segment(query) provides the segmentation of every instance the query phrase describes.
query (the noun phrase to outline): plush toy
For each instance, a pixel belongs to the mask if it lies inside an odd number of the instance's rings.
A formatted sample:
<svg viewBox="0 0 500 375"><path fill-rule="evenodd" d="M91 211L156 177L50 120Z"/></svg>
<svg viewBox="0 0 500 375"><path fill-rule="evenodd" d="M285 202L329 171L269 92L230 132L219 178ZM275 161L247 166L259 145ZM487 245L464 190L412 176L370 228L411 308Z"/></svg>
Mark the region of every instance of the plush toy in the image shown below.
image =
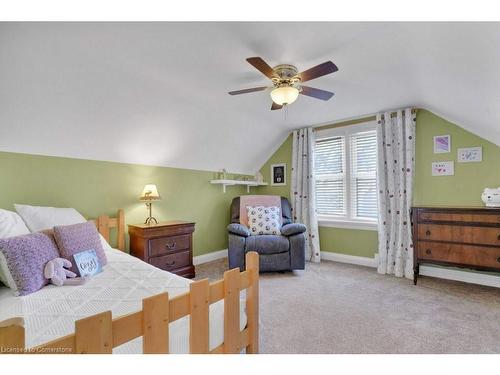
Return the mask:
<svg viewBox="0 0 500 375"><path fill-rule="evenodd" d="M62 258L55 258L45 264L44 273L45 278L50 279L51 283L57 286L68 285L78 285L83 284L86 280L82 278L76 278L77 275L73 272L65 268L70 268L72 265L70 261L66 259Z"/></svg>
<svg viewBox="0 0 500 375"><path fill-rule="evenodd" d="M500 188L485 188L483 192L481 197L483 201L487 207L500 207Z"/></svg>

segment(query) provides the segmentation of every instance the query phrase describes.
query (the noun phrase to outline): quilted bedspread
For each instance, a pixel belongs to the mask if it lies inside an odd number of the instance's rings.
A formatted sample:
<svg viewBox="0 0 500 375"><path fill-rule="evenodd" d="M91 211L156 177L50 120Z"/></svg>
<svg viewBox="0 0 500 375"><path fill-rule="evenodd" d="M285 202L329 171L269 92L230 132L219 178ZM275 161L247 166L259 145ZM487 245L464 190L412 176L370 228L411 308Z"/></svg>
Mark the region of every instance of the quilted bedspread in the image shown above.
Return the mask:
<svg viewBox="0 0 500 375"><path fill-rule="evenodd" d="M103 271L81 286L67 286L57 287L50 284L39 291L24 297L15 297L8 288L0 288L0 321L14 317L23 317L26 333L26 347L32 347L74 332L74 322L79 319L108 310L116 317L141 310L143 298L167 291L170 297L174 297L189 290L190 280L178 276L154 267L118 250L106 250L108 262ZM169 347L171 353L189 353L189 316L170 323ZM223 343L223 301L210 305L210 350ZM114 349L113 353L142 353L142 339L138 338ZM243 330L246 324L245 302L240 300L240 329Z"/></svg>

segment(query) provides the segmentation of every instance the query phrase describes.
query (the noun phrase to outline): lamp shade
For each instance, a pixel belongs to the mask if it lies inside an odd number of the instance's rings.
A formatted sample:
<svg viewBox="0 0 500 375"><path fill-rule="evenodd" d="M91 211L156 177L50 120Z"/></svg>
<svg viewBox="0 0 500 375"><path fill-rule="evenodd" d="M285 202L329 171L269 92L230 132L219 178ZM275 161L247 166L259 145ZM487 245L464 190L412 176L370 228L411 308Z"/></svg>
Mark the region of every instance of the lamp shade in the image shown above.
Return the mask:
<svg viewBox="0 0 500 375"><path fill-rule="evenodd" d="M142 193L140 197L140 200L157 200L161 199L156 186L155 184L146 184L144 188Z"/></svg>
<svg viewBox="0 0 500 375"><path fill-rule="evenodd" d="M273 102L279 105L287 105L292 103L298 98L299 92L297 88L290 86L284 86L273 89L270 94Z"/></svg>

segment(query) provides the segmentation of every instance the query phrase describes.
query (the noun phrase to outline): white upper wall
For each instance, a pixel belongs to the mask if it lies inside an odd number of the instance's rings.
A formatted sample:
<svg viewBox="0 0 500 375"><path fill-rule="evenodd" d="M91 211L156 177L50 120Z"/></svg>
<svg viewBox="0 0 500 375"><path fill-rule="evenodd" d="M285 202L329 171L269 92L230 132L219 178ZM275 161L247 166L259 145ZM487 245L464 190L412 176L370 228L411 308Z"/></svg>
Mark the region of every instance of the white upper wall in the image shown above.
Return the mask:
<svg viewBox="0 0 500 375"><path fill-rule="evenodd" d="M292 129L411 105L426 108L500 146L500 24L472 23L193 23L0 23L0 150L7 151L148 164L206 170L226 169L232 172L255 173ZM271 99L266 91L233 97L227 91L269 84L268 80L244 60L251 56L261 56L272 66L282 63L292 63L302 71L330 59L339 67L339 72L308 82L310 86L332 91L336 94L328 103L302 96L285 111L270 111Z"/></svg>

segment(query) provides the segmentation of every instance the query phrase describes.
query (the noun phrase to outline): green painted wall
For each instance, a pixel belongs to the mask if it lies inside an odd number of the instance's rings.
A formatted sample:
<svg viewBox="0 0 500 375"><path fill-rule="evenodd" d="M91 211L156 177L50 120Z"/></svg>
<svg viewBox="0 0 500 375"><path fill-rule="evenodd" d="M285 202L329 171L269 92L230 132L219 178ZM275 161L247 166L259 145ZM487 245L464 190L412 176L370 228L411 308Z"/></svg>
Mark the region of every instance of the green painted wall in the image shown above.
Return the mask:
<svg viewBox="0 0 500 375"><path fill-rule="evenodd" d="M416 167L414 201L415 205L452 205L483 206L480 196L485 187L500 187L500 147L461 128L439 117L428 111L422 110L417 113L416 140ZM457 148L482 146L483 150L483 161L478 163L457 163ZM431 165L432 161L454 161L455 176L431 176ZM452 148L450 153L438 154L433 154L433 137L437 135L447 135L451 135L451 144Z"/></svg>
<svg viewBox="0 0 500 375"><path fill-rule="evenodd" d="M320 245L320 250L325 251L346 254L365 257L373 257L377 251L378 239L377 231L369 230L361 230L325 227L319 227Z"/></svg>
<svg viewBox="0 0 500 375"><path fill-rule="evenodd" d="M443 119L427 110L419 110L417 114L416 137L416 162L414 204L419 205L449 205L482 206L480 195L485 187L500 187L500 147L463 129L458 126ZM351 255L372 257L377 251L377 231L345 229L326 227L320 227L320 246L322 251L329 251ZM291 164L292 141L290 135L275 153L262 167L261 172L264 176L265 181L269 181L270 165L276 163L287 163L288 168ZM483 161L479 163L457 163L457 148L472 147L483 146ZM431 176L431 161L455 161L455 176ZM452 149L449 154L433 154L433 136L451 134ZM285 187L271 187L259 188L262 193L289 195L290 184Z"/></svg>
<svg viewBox="0 0 500 375"><path fill-rule="evenodd" d="M264 178L264 182L266 182L270 185L257 188L259 194L278 195L290 198L291 165L292 145L292 134L290 134L278 149L264 165L260 170ZM286 163L286 186L271 186L271 164Z"/></svg>
<svg viewBox="0 0 500 375"><path fill-rule="evenodd" d="M246 193L244 187L228 186L227 193L223 194L221 185L213 185L209 183L216 173L201 171L107 162L0 152L0 208L13 210L14 203L62 207L74 207L86 217L93 218L101 214L115 215L118 208L124 208L127 223L142 223L147 216L146 206L137 199L146 183L155 183L163 200L153 203L153 215L160 220L170 220L174 219L196 221L196 227L194 235L194 254L198 255L227 248L227 236L226 227L229 222L229 206L233 197Z"/></svg>

